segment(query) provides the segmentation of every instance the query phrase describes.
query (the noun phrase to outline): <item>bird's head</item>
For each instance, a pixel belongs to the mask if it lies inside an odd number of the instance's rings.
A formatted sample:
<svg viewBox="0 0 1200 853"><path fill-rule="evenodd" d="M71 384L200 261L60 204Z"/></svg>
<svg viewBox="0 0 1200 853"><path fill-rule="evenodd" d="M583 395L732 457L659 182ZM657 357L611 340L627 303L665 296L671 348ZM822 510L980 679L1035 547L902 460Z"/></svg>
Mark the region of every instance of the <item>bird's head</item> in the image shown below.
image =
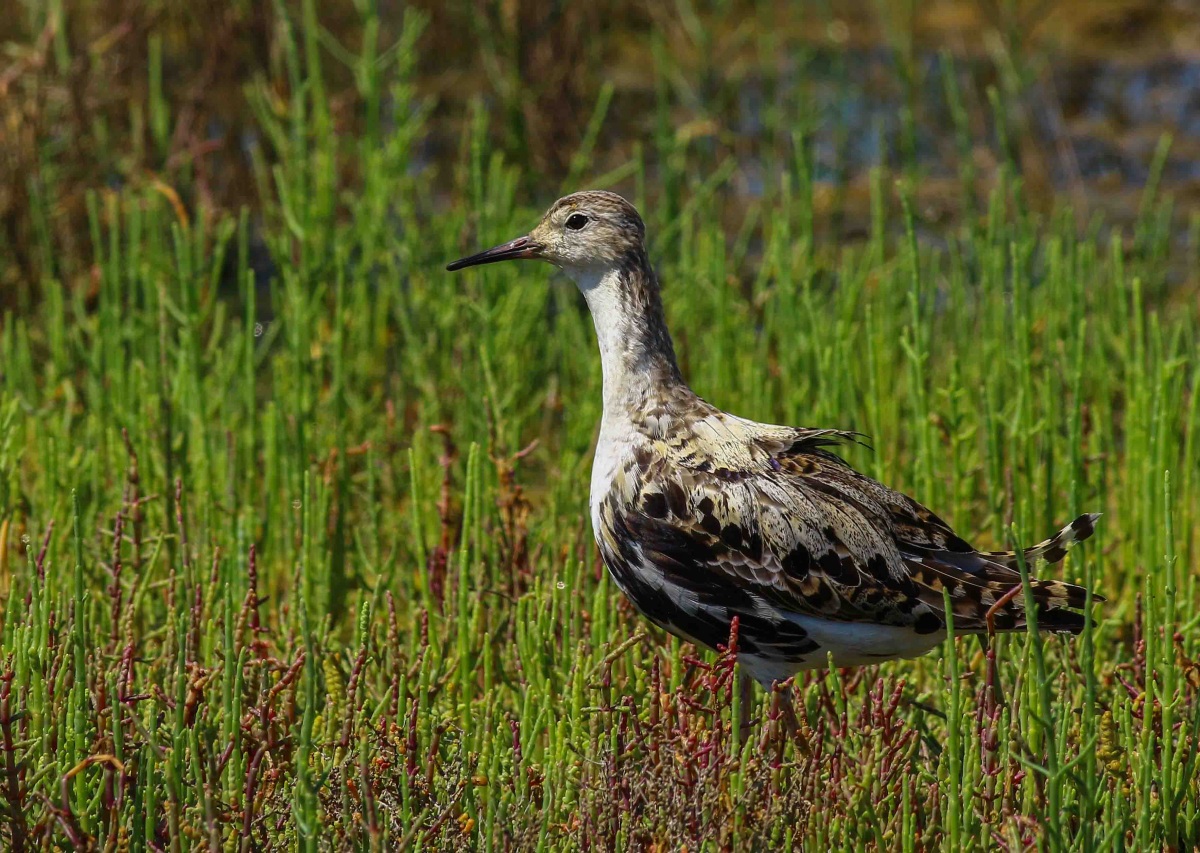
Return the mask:
<svg viewBox="0 0 1200 853"><path fill-rule="evenodd" d="M582 191L563 197L553 204L536 227L527 235L449 264L446 269L452 271L471 266L513 259L541 259L561 268L577 282L594 278L603 271L618 266L629 256L640 257L643 253L645 230L642 220L634 206L617 194L604 191Z"/></svg>

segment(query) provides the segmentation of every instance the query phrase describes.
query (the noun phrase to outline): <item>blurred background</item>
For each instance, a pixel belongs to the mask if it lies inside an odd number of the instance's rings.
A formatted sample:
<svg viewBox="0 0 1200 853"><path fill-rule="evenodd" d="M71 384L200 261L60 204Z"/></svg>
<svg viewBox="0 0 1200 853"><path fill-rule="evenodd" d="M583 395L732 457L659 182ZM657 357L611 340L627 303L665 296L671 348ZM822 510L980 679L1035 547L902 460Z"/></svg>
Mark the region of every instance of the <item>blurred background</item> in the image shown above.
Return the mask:
<svg viewBox="0 0 1200 853"><path fill-rule="evenodd" d="M86 292L96 281L88 249L89 201L102 211L104 196L123 190L163 195L182 219L212 221L247 208L253 230L280 192L275 167L310 150L323 150L338 198L362 188L363 150L400 145L424 216L467 196L472 142L512 165L525 201L538 208L565 190L601 183L649 201L667 222L696 186L713 179L709 199L736 229L764 194L773 193L799 150L810 151L816 231L839 241L860 239L868 229L872 167L911 177L924 239L978 216L1005 163L1020 177L1024 203L1037 210L1065 201L1084 229L1093 221L1119 227L1149 213L1148 199L1161 188L1176 200L1162 225L1168 243L1187 244L1200 198L1200 5L1188 0L993 0L770 2L571 3L522 0L462 2L175 0L17 0L0 31L0 308L28 307L48 278ZM253 264L264 279L272 273L271 255L255 240ZM1196 284L1195 264L1175 262L1170 278Z"/></svg>

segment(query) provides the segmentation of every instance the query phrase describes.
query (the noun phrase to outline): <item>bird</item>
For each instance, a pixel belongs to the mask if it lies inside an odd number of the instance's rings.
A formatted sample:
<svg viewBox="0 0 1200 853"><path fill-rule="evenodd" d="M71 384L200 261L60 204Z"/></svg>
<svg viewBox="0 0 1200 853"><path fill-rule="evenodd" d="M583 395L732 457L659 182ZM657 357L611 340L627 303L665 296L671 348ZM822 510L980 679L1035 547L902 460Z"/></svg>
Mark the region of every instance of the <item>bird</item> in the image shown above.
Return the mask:
<svg viewBox="0 0 1200 853"><path fill-rule="evenodd" d="M693 392L682 376L665 319L659 283L647 254L645 224L633 204L611 191L581 191L558 199L529 234L448 264L449 271L514 259L541 259L563 270L580 289L593 318L602 364L603 407L590 484L590 519L600 555L617 586L648 621L689 642L715 650L728 643L736 619L736 659L744 674L769 690L812 668L860 666L920 656L942 643L952 622L954 635L1024 630L1031 606L1025 595L1020 564L1059 563L1070 546L1092 535L1099 513L1083 514L1046 540L1022 552L977 550L923 504L855 470L837 450L863 437L850 430L762 424L723 411ZM1077 634L1083 631L1087 589L1060 580L1028 578L1038 630Z"/></svg>

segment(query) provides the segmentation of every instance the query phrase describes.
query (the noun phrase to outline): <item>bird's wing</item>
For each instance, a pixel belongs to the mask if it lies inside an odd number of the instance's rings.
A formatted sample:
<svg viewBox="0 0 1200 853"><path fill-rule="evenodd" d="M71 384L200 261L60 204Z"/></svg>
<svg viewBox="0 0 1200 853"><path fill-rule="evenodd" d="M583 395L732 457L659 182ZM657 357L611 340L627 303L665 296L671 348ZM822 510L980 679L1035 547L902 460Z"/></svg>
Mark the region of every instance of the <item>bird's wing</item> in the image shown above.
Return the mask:
<svg viewBox="0 0 1200 853"><path fill-rule="evenodd" d="M990 610L995 628L1012 629L1024 625L1024 602L1014 555L975 551L942 520L914 501L858 473L827 448L853 435L829 430L788 430L734 419L716 421L709 416L664 455L649 455L624 496L614 496L608 511L625 536L641 548L641 558L662 570L666 581L683 585L691 596L747 596L751 610L765 603L776 610L840 621L909 626L921 634L945 628L944 591L950 594L957 630L984 630ZM1083 617L1063 607L1081 607L1086 593L1079 587L1057 582L1032 582L1042 627L1054 630L1079 630ZM1055 554L1072 540L1062 534L1027 552L1031 558ZM1093 518L1081 525L1073 539L1084 539Z"/></svg>

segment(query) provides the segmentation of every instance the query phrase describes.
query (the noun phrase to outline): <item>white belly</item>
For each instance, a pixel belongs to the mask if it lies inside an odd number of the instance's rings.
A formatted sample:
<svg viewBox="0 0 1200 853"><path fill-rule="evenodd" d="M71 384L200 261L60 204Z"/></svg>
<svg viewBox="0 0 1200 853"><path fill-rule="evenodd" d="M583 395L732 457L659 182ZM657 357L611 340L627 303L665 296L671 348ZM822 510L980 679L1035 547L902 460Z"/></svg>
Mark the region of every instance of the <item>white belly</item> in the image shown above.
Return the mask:
<svg viewBox="0 0 1200 853"><path fill-rule="evenodd" d="M944 633L919 634L909 627L862 622L835 621L812 616L788 613L786 618L804 628L810 639L821 646L819 666L826 664L826 652L833 651L836 666L867 665L889 659L914 657L925 653L940 643L944 637Z"/></svg>
<svg viewBox="0 0 1200 853"><path fill-rule="evenodd" d="M844 622L787 612L784 617L803 628L811 640L819 645L818 649L797 660L782 660L739 654L739 662L751 676L767 687L774 681L781 681L801 671L827 668L830 652L836 668L878 664L890 660L911 658L923 655L941 643L945 636L942 632L919 634L910 628L860 622Z"/></svg>

